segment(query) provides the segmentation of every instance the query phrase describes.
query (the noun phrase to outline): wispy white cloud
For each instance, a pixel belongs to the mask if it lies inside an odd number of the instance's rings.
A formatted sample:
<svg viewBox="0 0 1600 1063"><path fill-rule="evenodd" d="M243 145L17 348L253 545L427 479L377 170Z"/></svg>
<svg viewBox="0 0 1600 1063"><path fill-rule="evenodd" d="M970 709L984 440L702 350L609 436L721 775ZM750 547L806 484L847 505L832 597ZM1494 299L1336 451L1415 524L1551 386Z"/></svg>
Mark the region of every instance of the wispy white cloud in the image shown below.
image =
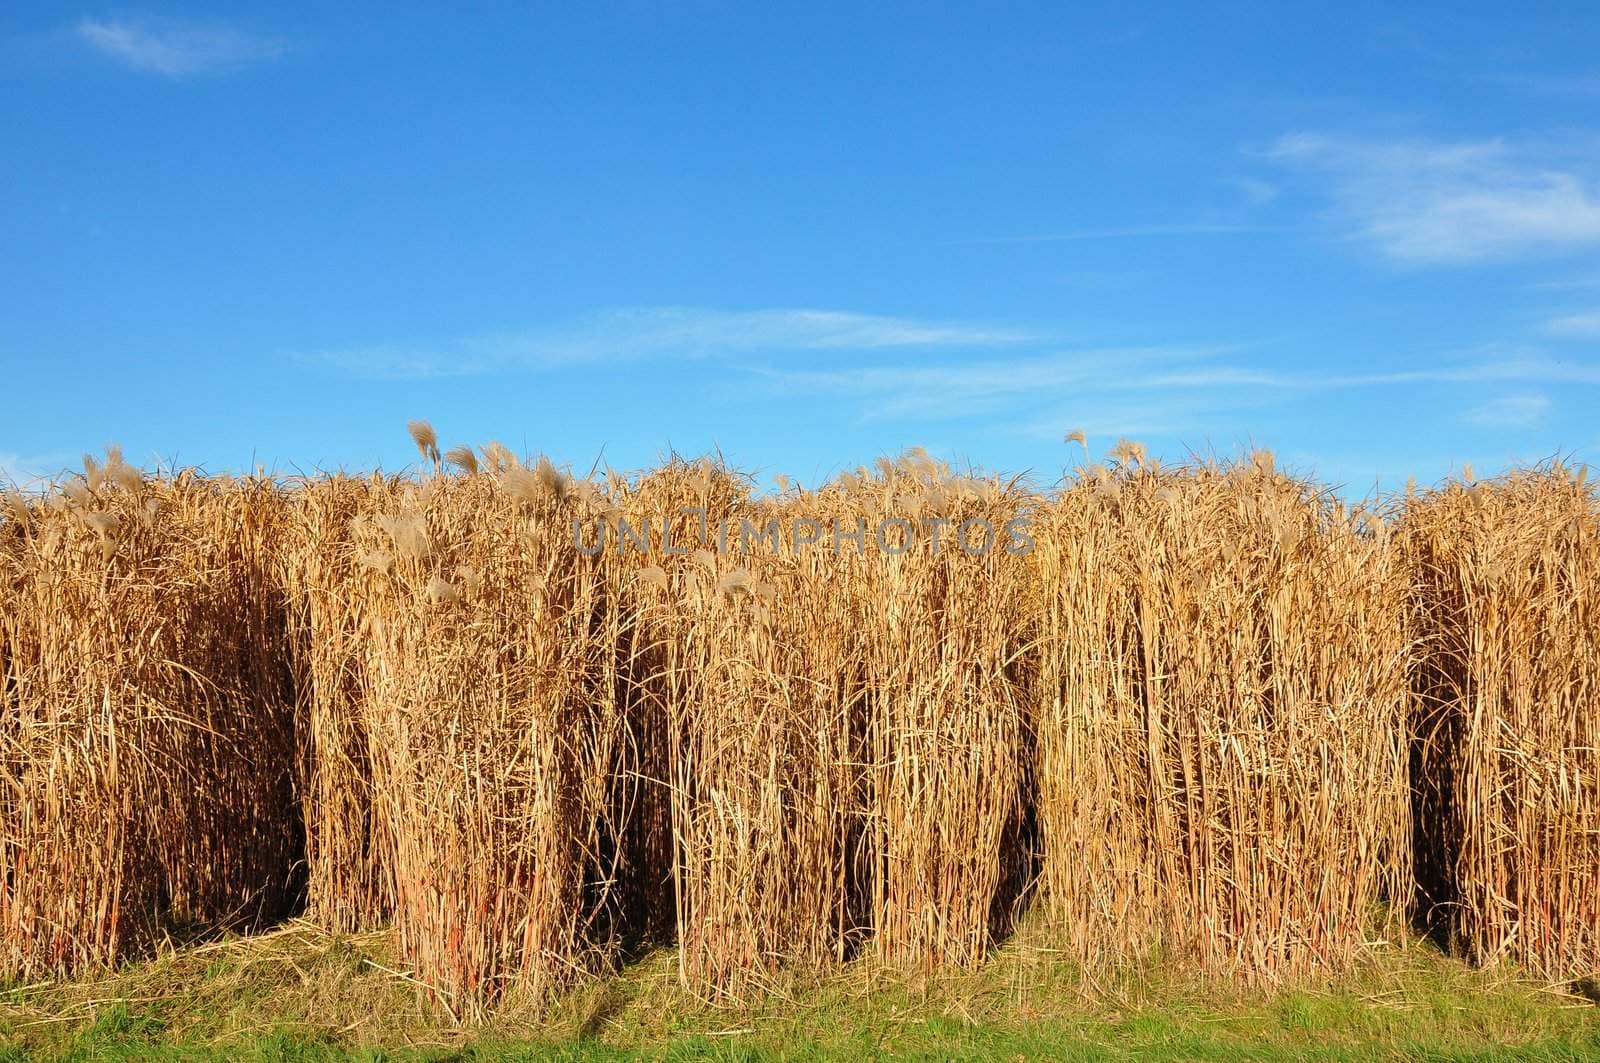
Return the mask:
<svg viewBox="0 0 1600 1063"><path fill-rule="evenodd" d="M1359 236L1393 259L1416 263L1458 263L1559 251L1600 244L1600 160L1594 151L1528 144L1516 146L1502 140L1455 142L1370 140L1305 133L1283 137L1264 154L1269 160L1322 180L1340 218Z"/></svg>
<svg viewBox="0 0 1600 1063"><path fill-rule="evenodd" d="M1017 244L1091 241L1151 237L1225 235L1246 234L1276 231L1262 226L1221 223L1180 223L1079 229L1045 233L981 238L961 242L977 244Z"/></svg>
<svg viewBox="0 0 1600 1063"><path fill-rule="evenodd" d="M1293 403L1341 391L1438 386L1462 388L1539 384L1600 385L1600 362L1556 360L1537 355L1506 354L1416 368L1347 373L1289 372L1248 364L1238 347L1144 347L1080 351L1014 359L992 358L948 364L853 366L821 370L751 369L759 385L786 396L820 395L847 403L862 422L896 419L948 420L1001 418L1001 428L1038 439L1058 436L1064 424L1079 425L1100 436L1208 432L1217 426L1256 423L1273 410L1281 412ZM1523 395L1506 402L1486 401L1471 411L1479 423L1500 428L1538 426L1549 409L1536 396Z"/></svg>
<svg viewBox="0 0 1600 1063"><path fill-rule="evenodd" d="M1089 291L1126 290L1147 282L1151 275L1146 271L1089 269L1071 271L1060 275L1056 280L1064 287Z"/></svg>
<svg viewBox="0 0 1600 1063"><path fill-rule="evenodd" d="M1248 203L1254 206L1262 206L1271 202L1277 198L1281 191L1277 185L1259 178L1246 176L1231 179L1228 183L1240 193Z"/></svg>
<svg viewBox="0 0 1600 1063"><path fill-rule="evenodd" d="M1084 432L1092 452L1105 452L1116 439L1161 436L1182 436L1192 433L1203 435L1246 410L1258 409L1267 404L1258 397L1215 393L1187 392L1165 395L1142 394L1135 399L1083 396L1060 401L1032 413L1014 425L1016 435L1043 443L1061 444L1064 430L1072 427Z"/></svg>
<svg viewBox="0 0 1600 1063"><path fill-rule="evenodd" d="M1496 73L1482 75L1482 80L1517 89L1556 95L1579 96L1600 96L1600 76L1589 74L1561 75L1522 73Z"/></svg>
<svg viewBox="0 0 1600 1063"><path fill-rule="evenodd" d="M285 53L286 41L221 24L204 24L168 19L106 19L84 18L74 27L78 37L99 52L136 71L162 74L173 77L223 72L256 63L272 60Z"/></svg>
<svg viewBox="0 0 1600 1063"><path fill-rule="evenodd" d="M773 388L786 394L814 394L863 401L871 420L908 417L949 417L987 415L1013 408L1019 398L1045 398L1067 394L1141 387L1141 382L1155 380L1170 373L1169 367L1203 360L1221 352L1221 348L1143 347L1097 349L1009 360L989 358L956 364L860 366L815 370L756 369L749 370Z"/></svg>
<svg viewBox="0 0 1600 1063"><path fill-rule="evenodd" d="M301 362L325 365L359 375L391 378L453 376L592 363L608 363L653 358L693 358L769 355L807 351L859 351L961 347L992 348L1037 338L1023 331L848 312L807 309L728 311L688 308L645 308L606 312L558 327L457 338L431 344L375 345L297 354Z"/></svg>
<svg viewBox="0 0 1600 1063"><path fill-rule="evenodd" d="M1490 429L1511 430L1535 428L1544 422L1553 406L1550 398L1542 394L1520 394L1503 396L1475 405L1466 411L1465 419L1477 426Z"/></svg>
<svg viewBox="0 0 1600 1063"><path fill-rule="evenodd" d="M923 414L937 409L964 410L973 402L982 413L985 400L1072 390L1095 393L1232 391L1301 392L1308 393L1408 385L1526 382L1600 384L1600 363L1558 360L1535 356L1510 356L1411 369L1357 373L1295 373L1219 361L1229 347L1148 347L1107 349L1012 360L987 360L953 365L853 367L827 370L758 370L782 390L884 399L876 408L884 415Z"/></svg>
<svg viewBox="0 0 1600 1063"><path fill-rule="evenodd" d="M1558 316L1546 322L1544 330L1550 335L1563 338L1582 339L1600 339L1600 311L1589 311Z"/></svg>
<svg viewBox="0 0 1600 1063"><path fill-rule="evenodd" d="M1586 385L1600 384L1600 362L1551 358L1538 354L1512 353L1469 361L1455 362L1422 368L1362 373L1262 374L1257 383L1262 386L1296 388L1314 391L1421 384L1459 384L1516 382L1563 383Z"/></svg>
<svg viewBox="0 0 1600 1063"><path fill-rule="evenodd" d="M1555 280L1549 280L1531 283L1526 286L1532 290L1577 290L1600 289L1600 275L1592 276L1578 276Z"/></svg>

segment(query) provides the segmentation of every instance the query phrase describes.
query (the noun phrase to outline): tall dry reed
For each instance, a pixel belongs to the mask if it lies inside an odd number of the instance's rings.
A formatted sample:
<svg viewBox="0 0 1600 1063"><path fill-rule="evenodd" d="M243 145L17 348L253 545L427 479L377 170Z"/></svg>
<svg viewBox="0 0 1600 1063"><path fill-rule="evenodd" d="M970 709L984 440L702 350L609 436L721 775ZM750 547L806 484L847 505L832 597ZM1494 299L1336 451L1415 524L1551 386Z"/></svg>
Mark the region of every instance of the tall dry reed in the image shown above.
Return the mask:
<svg viewBox="0 0 1600 1063"><path fill-rule="evenodd" d="M620 546L620 556L633 559L630 579L641 630L649 632L657 662L646 678L668 742L644 760L663 767L650 782L669 798L672 834L672 880L683 978L717 999L737 998L784 968L819 969L841 959L858 927L846 879L852 807L850 790L859 756L852 746L851 617L839 611L845 600L824 591L826 555L792 543L792 507L770 500L752 500L742 479L709 462L673 463L630 486L622 515L631 529L654 528L652 555ZM681 554L661 551L663 520Z"/></svg>
<svg viewBox="0 0 1600 1063"><path fill-rule="evenodd" d="M86 458L85 473L45 499L16 506L3 528L6 607L0 630L5 675L3 839L0 843L0 966L10 975L58 972L116 961L163 933L253 926L285 913L298 898L301 839L292 790L293 694L282 639L282 608L265 565L280 543L275 490L269 482L208 479L184 472L173 479L148 480L113 453L105 465Z"/></svg>
<svg viewBox="0 0 1600 1063"><path fill-rule="evenodd" d="M373 815L386 824L400 943L422 979L450 1006L476 1007L515 984L539 997L573 978L609 947L618 855L610 801L625 737L617 712L616 615L601 560L574 550L571 523L604 506L593 484L576 483L543 463L406 484L385 510L357 513L352 538L363 570L352 593L361 599L362 715L371 756Z"/></svg>
<svg viewBox="0 0 1600 1063"><path fill-rule="evenodd" d="M1455 482L1408 500L1401 537L1412 579L1411 618L1418 644L1415 678L1418 706L1414 753L1419 880L1424 920L1469 956L1484 962L1510 957L1541 976L1568 978L1600 970L1600 603L1600 505L1585 475L1555 464L1484 482Z"/></svg>
<svg viewBox="0 0 1600 1063"><path fill-rule="evenodd" d="M353 526L358 516L396 509L402 483L396 478L332 476L308 479L295 485L285 498L285 542L276 567L286 600L289 661L294 673L297 711L297 787L306 829L307 913L332 930L350 931L386 925L393 913L394 889L389 821L376 813L372 789L373 736L367 728L364 710L368 686L364 645L369 598L360 592L365 553L355 543Z"/></svg>
<svg viewBox="0 0 1600 1063"><path fill-rule="evenodd" d="M1029 770L1031 662L1025 541L1014 534L1028 507L1023 493L995 479L952 475L948 468L913 450L896 461L880 460L875 472L851 476L829 502L845 521L868 528L866 550L843 549L844 589L859 599L862 651L867 664L864 724L868 770L865 805L870 855L870 923L876 955L896 965L976 964L1010 923L1018 896L1030 875L1031 845L1024 833Z"/></svg>
<svg viewBox="0 0 1600 1063"><path fill-rule="evenodd" d="M1066 941L1091 963L1133 957L1161 948L1219 968L1267 978L1349 963L1361 952L1380 904L1405 904L1408 888L1404 586L1380 519L1353 514L1309 484L1278 474L1264 454L1247 464L1160 470L1129 445L1111 467L1090 468L1057 502L1039 533L1038 584L1043 592L1038 804L1045 856L1042 892Z"/></svg>

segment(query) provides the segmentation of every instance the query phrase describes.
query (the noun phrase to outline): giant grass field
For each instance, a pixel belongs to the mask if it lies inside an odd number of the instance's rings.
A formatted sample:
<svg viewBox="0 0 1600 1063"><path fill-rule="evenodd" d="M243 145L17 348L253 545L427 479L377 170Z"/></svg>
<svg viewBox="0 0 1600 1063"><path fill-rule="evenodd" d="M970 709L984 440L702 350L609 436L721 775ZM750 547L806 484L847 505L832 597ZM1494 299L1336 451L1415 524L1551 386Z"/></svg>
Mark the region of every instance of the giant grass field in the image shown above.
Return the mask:
<svg viewBox="0 0 1600 1063"><path fill-rule="evenodd" d="M775 1049L820 1015L816 1051L852 1054L862 1036L936 1055L1134 1041L1175 1054L1294 1051L1322 1039L1379 1052L1537 1042L1555 1056L1596 1050L1591 1008L1565 992L1600 971L1600 505L1582 470L1555 464L1357 502L1277 468L1268 452L1163 467L1130 442L1070 470L1053 489L951 469L916 451L805 489L782 480L769 492L717 461L670 459L645 473L576 475L495 445L441 451L431 427L415 423L420 472L280 478L144 472L112 453L42 492L8 494L0 511L0 971L13 987L0 1032L39 1051L106 1051L128 1039L178 1052L250 1036L288 1037L291 1051L504 1037L535 1015L566 1031L565 1051L672 1048L680 1034L710 1053ZM343 1005L313 1007L311 986L326 986Z"/></svg>

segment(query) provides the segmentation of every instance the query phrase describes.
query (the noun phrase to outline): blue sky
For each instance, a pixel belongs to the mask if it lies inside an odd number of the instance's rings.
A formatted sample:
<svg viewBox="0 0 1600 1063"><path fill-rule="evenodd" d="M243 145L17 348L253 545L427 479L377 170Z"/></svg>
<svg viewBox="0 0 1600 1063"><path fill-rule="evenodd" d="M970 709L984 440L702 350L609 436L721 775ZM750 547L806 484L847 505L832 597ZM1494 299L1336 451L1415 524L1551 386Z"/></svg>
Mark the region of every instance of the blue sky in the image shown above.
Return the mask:
<svg viewBox="0 0 1600 1063"><path fill-rule="evenodd" d="M1600 457L1600 14L1589 4L1340 4L1309 12L1278 4L742 4L686 1L565 5L369 5L96 7L11 2L0 17L0 475L25 480L115 441L134 459L230 468L400 467L415 459L404 422L429 417L446 443L497 440L586 469L598 459L624 469L712 448L763 476L780 470L807 482L917 443L945 458L1054 480L1077 455L1062 434L1081 426L1098 452L1129 435L1165 456L1254 444L1349 490L1562 455Z"/></svg>

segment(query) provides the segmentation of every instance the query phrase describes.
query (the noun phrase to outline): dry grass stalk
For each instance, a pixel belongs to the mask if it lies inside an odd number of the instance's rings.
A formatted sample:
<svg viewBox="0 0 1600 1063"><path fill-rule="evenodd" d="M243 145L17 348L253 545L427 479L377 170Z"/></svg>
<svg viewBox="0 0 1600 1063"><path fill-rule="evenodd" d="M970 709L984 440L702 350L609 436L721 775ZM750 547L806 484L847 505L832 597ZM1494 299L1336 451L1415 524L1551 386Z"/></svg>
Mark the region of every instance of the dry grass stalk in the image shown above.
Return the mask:
<svg viewBox="0 0 1600 1063"><path fill-rule="evenodd" d="M1416 681L1419 717L1414 733L1422 913L1442 935L1480 962L1512 958L1540 976L1567 979L1600 971L1600 712L1600 503L1582 475L1556 465L1473 483L1456 483L1419 494L1406 509L1399 533L1412 574L1411 619L1419 645Z"/></svg>
<svg viewBox="0 0 1600 1063"><path fill-rule="evenodd" d="M86 460L86 477L0 528L6 607L0 623L0 662L4 668L4 837L0 841L0 965L9 977L115 962L161 933L249 926L282 915L295 900L301 839L292 796L292 693L282 640L282 610L264 563L280 546L275 492L270 484L203 479L189 474L147 483L114 454L107 467Z"/></svg>
<svg viewBox="0 0 1600 1063"><path fill-rule="evenodd" d="M613 612L602 562L573 549L571 523L587 506L553 469L539 477L540 494L512 490L504 475L432 480L402 487L394 511L356 520L355 551L390 555L391 565L360 567L352 596L361 600L362 716L371 757L374 816L387 825L400 942L418 974L460 1013L495 999L514 980L538 996L570 980L605 948L617 851L608 807L623 736L616 711Z"/></svg>
<svg viewBox="0 0 1600 1063"><path fill-rule="evenodd" d="M1265 978L1348 964L1359 954L1377 906L1408 897L1403 587L1395 560L1375 529L1257 456L1245 466L1155 472L1126 446L1113 474L1090 476L1069 489L1051 511L1036 557L1043 600L1038 801L1045 856L1042 892L1073 949L1093 963L1164 949L1195 957L1205 965Z"/></svg>
<svg viewBox="0 0 1600 1063"><path fill-rule="evenodd" d="M1030 687L1025 556L1009 551L1008 523L1026 511L1024 495L995 481L956 476L915 450L893 462L880 462L877 475L857 480L827 499L826 508L865 522L873 539L863 557L844 547L844 590L859 602L867 689L864 707L868 773L865 807L870 859L870 923L876 954L897 965L976 964L1009 924L1019 891L1031 874L1031 844L1023 833L1029 754L1028 693ZM897 517L915 529L915 541L904 551L906 525L888 525L883 549L876 532Z"/></svg>
<svg viewBox="0 0 1600 1063"><path fill-rule="evenodd" d="M286 543L277 567L288 605L288 640L297 696L297 780L306 834L307 912L321 924L336 931L365 930L386 924L393 913L394 883L389 853L393 845L388 820L375 814L371 775L374 752L364 713L366 658L362 650L368 601L359 591L365 570L387 571L395 563L391 549L358 549L355 530L357 520L396 508L401 482L377 476L359 480L337 475L297 484L286 500Z"/></svg>
<svg viewBox="0 0 1600 1063"><path fill-rule="evenodd" d="M686 553L635 558L632 584L652 664L642 671L642 705L656 706L649 715L635 713L642 736L660 727L669 740L642 757L669 803L681 976L690 984L719 999L737 999L784 967L819 969L840 960L857 924L847 904L847 835L851 825L850 783L857 759L851 747L851 700L846 661L852 625L835 611L844 600L823 590L825 556L796 550L787 530L744 550L741 520L760 527L777 515L773 506L748 498L746 483L716 465L674 461L622 491L622 516L636 529L651 521L658 545L662 518L670 519L672 538Z"/></svg>

